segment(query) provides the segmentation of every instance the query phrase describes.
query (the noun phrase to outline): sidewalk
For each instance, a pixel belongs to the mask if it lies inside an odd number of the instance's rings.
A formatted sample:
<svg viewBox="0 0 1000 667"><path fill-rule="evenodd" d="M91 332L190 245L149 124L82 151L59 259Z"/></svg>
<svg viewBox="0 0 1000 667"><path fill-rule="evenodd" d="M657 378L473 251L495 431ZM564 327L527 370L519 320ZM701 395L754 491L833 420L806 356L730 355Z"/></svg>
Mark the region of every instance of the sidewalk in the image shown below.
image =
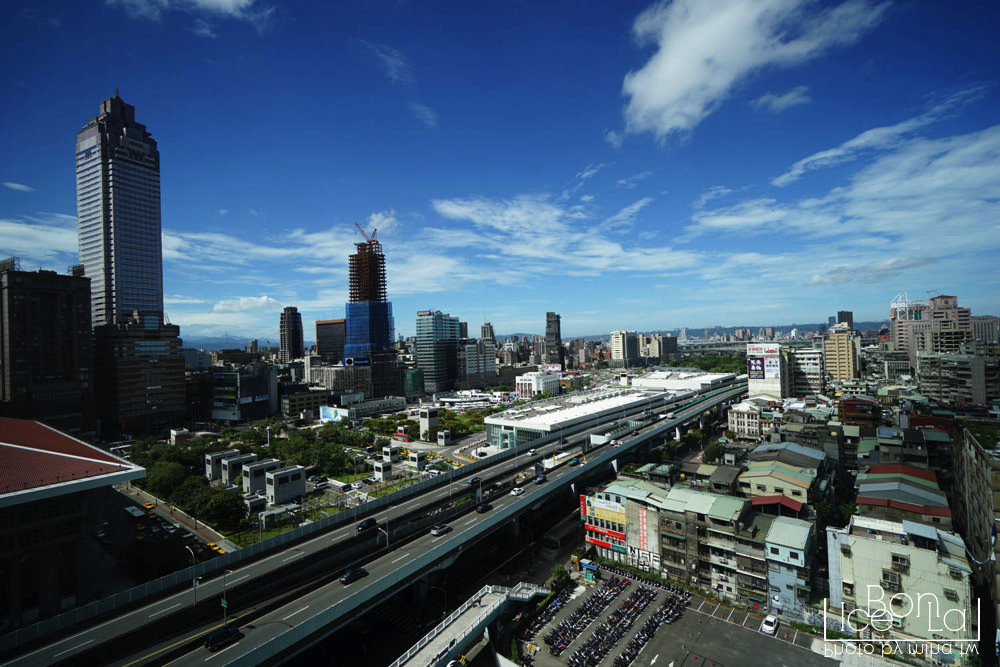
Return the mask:
<svg viewBox="0 0 1000 667"><path fill-rule="evenodd" d="M151 501L155 506L154 511L161 517L171 522L179 525L198 536L205 543L214 542L227 552L238 550L240 546L230 541L209 526L196 520L178 508L172 506L160 499L134 486L129 484L116 487L119 491L135 500L140 506Z"/></svg>

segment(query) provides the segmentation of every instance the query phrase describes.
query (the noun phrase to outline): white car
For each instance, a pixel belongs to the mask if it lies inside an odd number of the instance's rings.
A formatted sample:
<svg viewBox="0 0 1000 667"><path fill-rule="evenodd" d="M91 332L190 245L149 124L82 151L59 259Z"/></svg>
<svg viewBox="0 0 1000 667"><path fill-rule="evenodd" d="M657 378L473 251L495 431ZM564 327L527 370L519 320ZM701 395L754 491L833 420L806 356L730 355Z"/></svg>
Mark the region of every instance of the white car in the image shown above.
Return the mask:
<svg viewBox="0 0 1000 667"><path fill-rule="evenodd" d="M760 631L766 634L772 635L776 635L778 624L778 619L773 615L767 615L763 621L760 628Z"/></svg>
<svg viewBox="0 0 1000 667"><path fill-rule="evenodd" d="M523 494L524 493L524 489L520 487L516 487L511 490L510 495L515 496L519 496Z"/></svg>

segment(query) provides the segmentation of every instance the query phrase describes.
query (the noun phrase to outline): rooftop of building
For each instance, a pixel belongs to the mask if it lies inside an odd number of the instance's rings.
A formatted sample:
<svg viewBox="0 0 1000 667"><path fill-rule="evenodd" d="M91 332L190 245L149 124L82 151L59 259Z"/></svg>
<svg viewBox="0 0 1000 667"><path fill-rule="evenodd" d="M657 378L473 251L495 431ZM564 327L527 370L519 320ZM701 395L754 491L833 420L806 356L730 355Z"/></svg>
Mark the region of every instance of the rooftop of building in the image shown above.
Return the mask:
<svg viewBox="0 0 1000 667"><path fill-rule="evenodd" d="M742 512L746 504L746 499L718 494L681 487L674 487L667 491L651 483L640 480L617 480L606 487L603 492L616 494L636 501L648 503L661 509L680 513L689 512L706 515L719 520L731 522L736 520Z"/></svg>
<svg viewBox="0 0 1000 667"><path fill-rule="evenodd" d="M747 464L747 469L739 475L739 480L747 480L760 477L773 477L787 483L802 487L809 487L816 477L815 470L810 474L799 468L777 461L755 461Z"/></svg>
<svg viewBox="0 0 1000 667"><path fill-rule="evenodd" d="M778 516L773 519L765 542L796 549L805 549L808 544L814 525L809 522L791 517Z"/></svg>
<svg viewBox="0 0 1000 667"><path fill-rule="evenodd" d="M821 450L791 442L782 442L778 443L765 443L756 447L750 452L749 457L754 460L774 460L790 462L797 458L812 462L816 468L820 466L826 457L825 453Z"/></svg>
<svg viewBox="0 0 1000 667"><path fill-rule="evenodd" d="M143 478L146 474L145 469L38 422L0 417L0 507L18 504Z"/></svg>
<svg viewBox="0 0 1000 667"><path fill-rule="evenodd" d="M664 392L636 390L624 387L612 387L583 392L575 392L550 399L524 404L486 418L486 423L512 425L522 428L531 428L550 432L562 424L567 424L603 413L612 413L617 410L624 411L638 407L643 403L668 396Z"/></svg>

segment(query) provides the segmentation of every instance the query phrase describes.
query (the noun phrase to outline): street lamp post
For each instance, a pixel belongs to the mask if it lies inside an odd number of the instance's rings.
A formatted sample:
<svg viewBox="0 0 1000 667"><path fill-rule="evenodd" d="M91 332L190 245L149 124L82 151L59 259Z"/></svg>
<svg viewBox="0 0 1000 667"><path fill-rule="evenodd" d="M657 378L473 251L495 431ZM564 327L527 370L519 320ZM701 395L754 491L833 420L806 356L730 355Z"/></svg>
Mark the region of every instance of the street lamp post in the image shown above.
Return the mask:
<svg viewBox="0 0 1000 667"><path fill-rule="evenodd" d="M232 570L224 570L223 577L223 589L222 604L224 612L224 628L228 623L228 601L226 597L226 576L230 573L232 573Z"/></svg>
<svg viewBox="0 0 1000 667"><path fill-rule="evenodd" d="M196 565L196 560L195 555L193 549L189 546L185 546L184 548L189 551L192 559L192 579L193 601L193 607L197 606L197 581L195 569Z"/></svg>

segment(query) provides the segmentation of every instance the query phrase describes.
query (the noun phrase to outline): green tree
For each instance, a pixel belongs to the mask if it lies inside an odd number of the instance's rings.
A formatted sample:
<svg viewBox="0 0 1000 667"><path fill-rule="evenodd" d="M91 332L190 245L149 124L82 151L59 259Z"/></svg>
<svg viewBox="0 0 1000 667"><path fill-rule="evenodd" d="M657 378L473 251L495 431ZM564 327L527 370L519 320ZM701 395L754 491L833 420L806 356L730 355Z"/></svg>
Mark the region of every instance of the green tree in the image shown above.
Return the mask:
<svg viewBox="0 0 1000 667"><path fill-rule="evenodd" d="M188 472L185 466L180 463L165 461L157 461L147 470L146 487L152 494L162 498L170 498L174 492L185 480L188 476Z"/></svg>
<svg viewBox="0 0 1000 667"><path fill-rule="evenodd" d="M713 463L721 459L726 449L720 444L716 442L711 442L704 449L702 458L705 463Z"/></svg>

